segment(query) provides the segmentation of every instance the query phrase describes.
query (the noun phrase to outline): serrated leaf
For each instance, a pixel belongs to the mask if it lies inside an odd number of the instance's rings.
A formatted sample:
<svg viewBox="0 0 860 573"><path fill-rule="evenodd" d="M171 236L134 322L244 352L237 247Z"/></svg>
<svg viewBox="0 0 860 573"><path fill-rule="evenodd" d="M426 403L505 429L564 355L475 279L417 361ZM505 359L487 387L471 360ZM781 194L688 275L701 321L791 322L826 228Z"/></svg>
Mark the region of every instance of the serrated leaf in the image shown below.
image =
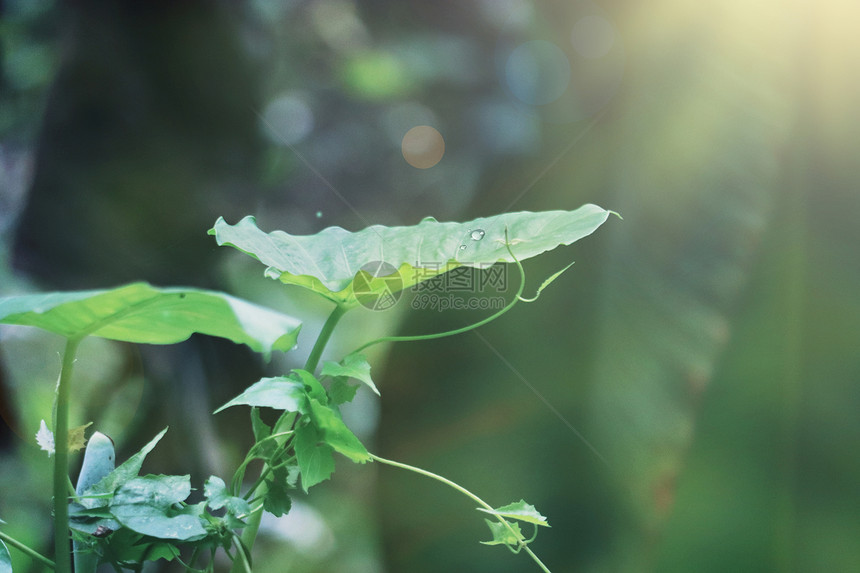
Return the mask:
<svg viewBox="0 0 860 573"><path fill-rule="evenodd" d="M289 470L282 466L273 469L271 479L266 479L267 487L267 491L264 501L264 509L276 517L280 517L288 513L291 508L291 499L289 495L289 491L291 487L290 480Z"/></svg>
<svg viewBox="0 0 860 573"><path fill-rule="evenodd" d="M84 448L86 444L85 431L93 422L89 422L89 423L69 429L68 438L68 446L69 452L73 452L78 451Z"/></svg>
<svg viewBox="0 0 860 573"><path fill-rule="evenodd" d="M11 556L7 547L4 542L0 539L0 573L13 573L12 565Z"/></svg>
<svg viewBox="0 0 860 573"><path fill-rule="evenodd" d="M254 350L269 355L273 350L288 351L294 346L301 324L296 319L219 292L188 288L157 288L145 283L135 283L109 290L75 291L16 296L0 299L0 323L35 326L71 339L90 335L120 341L155 344L170 344L184 341L195 332L225 338L248 346Z"/></svg>
<svg viewBox="0 0 860 573"><path fill-rule="evenodd" d="M355 462L363 463L371 460L370 455L364 446L346 425L335 411L314 399L309 399L311 421L317 429L322 440L336 451L346 456Z"/></svg>
<svg viewBox="0 0 860 573"><path fill-rule="evenodd" d="M302 487L306 493L312 486L328 479L334 470L333 448L322 441L321 435L313 424L297 426L294 446L297 462L300 469Z"/></svg>
<svg viewBox="0 0 860 573"><path fill-rule="evenodd" d="M55 451L55 444L53 432L47 428L46 420L40 420L40 427L35 436L37 444L51 456ZM78 451L84 448L86 443L85 431L93 422L70 429L68 436L68 448L69 452L73 452Z"/></svg>
<svg viewBox="0 0 860 573"><path fill-rule="evenodd" d="M53 432L49 430L45 421L46 420L41 420L39 429L36 434L35 437L37 443L40 447L40 449L46 451L49 456L54 454L55 450L55 444Z"/></svg>
<svg viewBox="0 0 860 573"><path fill-rule="evenodd" d="M515 547L519 545L524 539L518 523L508 523L510 528L501 522L485 519L485 521L490 529L493 537L492 541L482 541L481 543L487 545L500 545L502 544Z"/></svg>
<svg viewBox="0 0 860 573"><path fill-rule="evenodd" d="M375 394L380 395L379 391L370 376L371 367L364 355L357 353L347 355L340 363L330 361L326 361L323 366L320 374L324 376L353 378L365 383Z"/></svg>
<svg viewBox="0 0 860 573"><path fill-rule="evenodd" d="M247 405L257 407L267 407L290 412L302 412L306 410L307 396L304 386L301 382L289 377L280 377L264 378L250 386L241 394L213 412L218 413L229 407L240 405Z"/></svg>
<svg viewBox="0 0 860 573"><path fill-rule="evenodd" d="M139 451L82 494L80 499L81 505L88 509L107 506L110 502L108 494L112 494L121 486L137 476L146 457L165 434L169 428L165 428Z"/></svg>
<svg viewBox="0 0 860 573"><path fill-rule="evenodd" d="M496 508L492 511L482 508L476 508L480 511L505 518L515 519L521 521L543 526L550 527L545 517L540 514L533 505L528 504L523 500L520 501Z"/></svg>
<svg viewBox="0 0 860 573"><path fill-rule="evenodd" d="M606 221L610 212L595 205L585 205L574 211L560 211L507 213L463 223L437 221L430 216L414 226L399 227L371 226L354 234L339 227L329 227L314 235L300 236L278 231L266 233L259 229L253 217L246 217L234 226L219 218L210 232L219 244L231 246L256 258L268 267L266 274L286 284L293 284L315 291L341 305L350 306L357 304L352 281L368 263L383 262L399 271L399 281L377 279L362 283L362 294L375 293L379 295L396 287L403 289L460 266L485 267L500 261L513 262L506 246L506 239L517 260L524 260L562 245L567 245L590 234Z"/></svg>

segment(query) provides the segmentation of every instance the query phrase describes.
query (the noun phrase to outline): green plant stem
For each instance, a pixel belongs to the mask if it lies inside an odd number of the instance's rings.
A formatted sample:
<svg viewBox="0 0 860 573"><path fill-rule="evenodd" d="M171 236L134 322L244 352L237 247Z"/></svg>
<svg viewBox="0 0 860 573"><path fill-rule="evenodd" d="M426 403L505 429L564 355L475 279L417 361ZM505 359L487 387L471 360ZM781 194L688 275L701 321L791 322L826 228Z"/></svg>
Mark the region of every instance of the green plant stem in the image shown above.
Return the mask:
<svg viewBox="0 0 860 573"><path fill-rule="evenodd" d="M0 531L0 540L2 540L11 546L17 549L32 559L40 562L52 569L55 569L55 564L54 562L23 543Z"/></svg>
<svg viewBox="0 0 860 573"><path fill-rule="evenodd" d="M439 475L417 467L402 463L382 458L371 453L370 456L372 460L388 465L413 472L433 479L442 483L454 489L468 497L490 512L495 512L494 508L488 504L476 495L458 484ZM551 573L550 571L530 549L526 543L521 543L520 546L535 562L546 573ZM509 522L500 516L493 514L499 522L505 526L516 539L520 537L511 526Z"/></svg>
<svg viewBox="0 0 860 573"><path fill-rule="evenodd" d="M327 319L304 365L304 370L313 373L316 369L323 352L337 324L349 308L337 304ZM262 517L262 507L257 511L253 512L248 518L246 527L242 530L241 541L250 552L254 545ZM230 573L245 573L251 570L244 559L233 560ZM265 481L256 486L258 499L264 497L267 492L267 487ZM265 464L260 475L270 472L269 464Z"/></svg>
<svg viewBox="0 0 860 573"><path fill-rule="evenodd" d="M81 338L72 338L67 340L59 379L56 392L54 431L55 452L53 478L54 529L55 545L55 572L60 573L71 573L71 557L69 543L69 518L67 497L69 454L68 450L69 408L71 378L77 349Z"/></svg>
<svg viewBox="0 0 860 573"><path fill-rule="evenodd" d="M313 374L320 360L322 353L330 338L336 326L345 313L349 310L348 307L337 305L324 324L320 333L308 357L304 366L304 370Z"/></svg>

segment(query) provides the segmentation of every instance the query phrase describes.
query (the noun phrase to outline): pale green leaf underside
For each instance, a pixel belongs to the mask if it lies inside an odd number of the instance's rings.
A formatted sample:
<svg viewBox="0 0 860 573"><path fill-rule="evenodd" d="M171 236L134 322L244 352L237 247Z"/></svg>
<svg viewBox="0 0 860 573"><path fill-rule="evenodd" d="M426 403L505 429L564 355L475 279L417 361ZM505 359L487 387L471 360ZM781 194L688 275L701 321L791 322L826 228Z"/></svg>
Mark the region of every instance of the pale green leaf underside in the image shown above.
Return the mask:
<svg viewBox="0 0 860 573"><path fill-rule="evenodd" d="M0 540L0 573L12 573L12 566L11 557L8 549L4 543Z"/></svg>
<svg viewBox="0 0 860 573"><path fill-rule="evenodd" d="M364 265L374 262L384 262L399 270L402 289L459 266L485 267L498 262L514 262L505 244L506 231L511 250L518 260L524 260L563 245L568 245L590 234L606 221L610 212L591 203L572 211L521 212L503 214L462 223L437 221L428 217L415 226L401 227L372 226L354 233L339 227L329 227L314 235L299 236L280 231L266 233L258 228L253 217L246 217L234 226L219 218L209 233L214 235L218 244L232 246L256 258L268 267L267 275L287 284L295 284L318 292L340 304L355 304L352 280ZM379 280L370 287L381 290L393 288L391 283Z"/></svg>
<svg viewBox="0 0 860 573"><path fill-rule="evenodd" d="M301 324L296 319L219 292L188 288L157 288L144 283L135 283L113 289L49 293L17 296L0 299L0 323L35 326L68 338L81 338L88 335L128 342L158 344L170 344L184 341L195 332L221 337L246 345L256 351L267 354L274 350L286 351L294 347Z"/></svg>

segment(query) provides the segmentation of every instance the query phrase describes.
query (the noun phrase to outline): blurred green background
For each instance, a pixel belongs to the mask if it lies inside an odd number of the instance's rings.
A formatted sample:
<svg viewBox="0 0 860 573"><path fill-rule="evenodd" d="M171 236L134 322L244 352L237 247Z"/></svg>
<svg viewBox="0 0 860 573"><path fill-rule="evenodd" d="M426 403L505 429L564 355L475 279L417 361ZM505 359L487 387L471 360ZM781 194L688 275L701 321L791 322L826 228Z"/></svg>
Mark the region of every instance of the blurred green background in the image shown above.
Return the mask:
<svg viewBox="0 0 860 573"><path fill-rule="evenodd" d="M370 224L414 224L425 216L457 221L515 210L573 209L589 201L621 213L593 236L528 263L529 289L573 259L577 263L532 305L521 305L495 323L457 338L376 348L371 357L382 400L362 393L345 415L374 452L446 475L498 506L524 497L550 519L533 547L554 572L725 571L860 571L860 214L860 49L855 28L860 9L852 0L811 3L657 0L650 2L250 0L173 2L6 0L0 1L0 296L40 290L106 287L134 280L219 288L284 310L307 322L297 351L266 365L237 348L202 338L164 350L88 340L76 370L82 399L72 421L91 421L118 442L122 459L168 423L172 431L143 469L153 473L191 473L198 488L211 472L228 477L251 437L243 415L208 413L260 376L300 365L327 310L326 305L266 280L256 262L217 248L205 232L217 219L256 215L261 228L306 234L334 224L356 231ZM471 503L436 483L385 467L352 467L343 458L333 479L299 498L290 516L264 524L256 570L308 572L531 571L527 557L476 543L490 535ZM33 437L42 417L49 419L60 341L23 328L0 327L0 513L6 532L49 551L49 461L37 451ZM441 331L484 317L481 311L414 310L407 294L393 310L350 314L327 352L333 358L375 335ZM37 570L15 553L15 571Z"/></svg>

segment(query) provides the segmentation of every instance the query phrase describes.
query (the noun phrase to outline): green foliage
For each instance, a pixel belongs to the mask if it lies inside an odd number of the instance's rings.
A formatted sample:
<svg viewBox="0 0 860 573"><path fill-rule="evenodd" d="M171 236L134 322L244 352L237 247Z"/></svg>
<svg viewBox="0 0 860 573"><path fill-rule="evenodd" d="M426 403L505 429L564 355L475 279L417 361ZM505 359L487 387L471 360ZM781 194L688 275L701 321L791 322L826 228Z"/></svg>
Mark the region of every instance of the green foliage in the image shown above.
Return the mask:
<svg viewBox="0 0 860 573"><path fill-rule="evenodd" d="M195 332L225 338L248 346L267 355L273 350L287 351L294 346L301 324L293 318L222 293L188 288L157 288L144 283L136 283L114 289L25 295L0 299L0 323L35 326L71 339L95 336L121 341L154 344L171 344L184 341Z"/></svg>
<svg viewBox="0 0 860 573"><path fill-rule="evenodd" d="M482 541L481 543L487 545L505 545L509 547L518 547L524 538L522 534L521 529L517 523L498 522L485 519L485 522L488 526L494 538L490 541Z"/></svg>
<svg viewBox="0 0 860 573"><path fill-rule="evenodd" d="M161 344L179 342L196 332L227 338L268 355L273 350L289 351L294 345L301 325L294 319L221 293L191 289L172 288L158 289L141 282L110 290L18 296L0 300L0 322L36 326L69 339L57 391L57 450L54 486L58 554L68 526L73 533L78 573L93 571L100 561L138 570L145 560L179 559L181 546L194 547L189 572L201 551L223 549L234 561L234 571L250 571L251 551L262 510L279 517L291 511L291 496L300 480L303 491L330 478L335 469L335 451L357 464L373 460L437 479L479 503L497 521L488 521L494 539L485 544L503 544L516 553L523 550L545 571L549 571L528 547L547 520L532 506L522 501L494 509L474 494L434 473L372 455L344 422L338 407L353 399L359 386L348 383L354 378L379 395L366 357L354 351L339 361L326 361L316 375L319 357L339 318L357 302L352 280L361 275L371 294L403 288L463 265L480 266L504 261L517 263L523 281L513 301L501 311L467 329L497 318L521 299L524 281L520 261L591 234L611 213L591 204L572 212L513 213L462 223L441 223L429 218L414 227L371 227L355 234L333 227L311 237L297 237L281 232L263 234L249 217L230 227L220 218L211 232L220 244L233 245L269 265L268 275L312 290L337 303L304 366L283 376L262 378L216 410L250 405L250 421L255 441L234 474L229 487L220 477L210 476L203 485L204 502L186 503L192 491L190 475L139 475L144 459L164 436L166 429L114 470L114 444L98 431L90 440L77 488L66 518L64 486L68 448L67 415L70 373L78 341L89 335L124 341ZM372 261L384 261L400 271L401 280L395 287L361 269ZM253 461L263 462L259 478L245 489L246 470ZM260 408L275 410L280 416L271 427L261 416ZM518 522L532 523L536 531L531 540L524 537ZM45 426L36 439L47 446L50 433ZM408 339L431 338L459 334L459 330ZM69 564L58 559L58 573L70 573ZM539 292L561 274L561 270L542 283ZM0 566L9 551L1 546Z"/></svg>
<svg viewBox="0 0 860 573"><path fill-rule="evenodd" d="M337 378L353 378L359 380L365 384L379 396L380 393L370 376L370 366L365 356L355 353L346 356L340 363L328 361L323 365L321 373L324 376L329 376Z"/></svg>
<svg viewBox="0 0 860 573"><path fill-rule="evenodd" d="M497 508L491 511L483 508L478 508L478 510L500 517L514 519L536 525L544 526L548 526L546 518L539 513L534 506L527 503L523 500Z"/></svg>

